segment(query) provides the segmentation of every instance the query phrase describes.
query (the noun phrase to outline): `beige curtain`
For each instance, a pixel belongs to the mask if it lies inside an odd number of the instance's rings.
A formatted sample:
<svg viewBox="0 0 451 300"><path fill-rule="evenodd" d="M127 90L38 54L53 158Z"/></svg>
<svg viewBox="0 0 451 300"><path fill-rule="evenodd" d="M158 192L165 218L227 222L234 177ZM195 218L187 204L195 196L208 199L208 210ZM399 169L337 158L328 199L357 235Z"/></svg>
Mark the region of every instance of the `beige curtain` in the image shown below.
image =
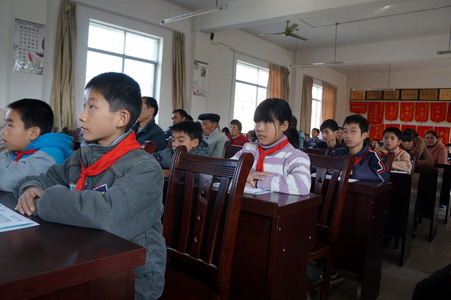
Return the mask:
<svg viewBox="0 0 451 300"><path fill-rule="evenodd" d="M300 129L305 133L310 134L311 126L312 103L312 96L313 78L309 76L304 76L303 82L302 93L301 107L300 122Z"/></svg>
<svg viewBox="0 0 451 300"><path fill-rule="evenodd" d="M173 109L186 109L186 78L185 55L185 35L182 33L174 32L173 37L173 100L172 98L173 105Z"/></svg>
<svg viewBox="0 0 451 300"><path fill-rule="evenodd" d="M333 85L326 82L323 82L323 90L322 111L322 121L324 121L328 119L335 119L336 103L337 93L337 89L338 88Z"/></svg>
<svg viewBox="0 0 451 300"><path fill-rule="evenodd" d="M289 93L289 72L288 68L274 64L270 64L269 69L269 73L267 93L267 98L280 98L288 101Z"/></svg>
<svg viewBox="0 0 451 300"><path fill-rule="evenodd" d="M60 130L65 127L72 130L76 127L75 99L74 92L74 67L76 32L75 3L68 0L62 0L59 11L55 50L54 75L51 97L51 104L55 117L55 124Z"/></svg>

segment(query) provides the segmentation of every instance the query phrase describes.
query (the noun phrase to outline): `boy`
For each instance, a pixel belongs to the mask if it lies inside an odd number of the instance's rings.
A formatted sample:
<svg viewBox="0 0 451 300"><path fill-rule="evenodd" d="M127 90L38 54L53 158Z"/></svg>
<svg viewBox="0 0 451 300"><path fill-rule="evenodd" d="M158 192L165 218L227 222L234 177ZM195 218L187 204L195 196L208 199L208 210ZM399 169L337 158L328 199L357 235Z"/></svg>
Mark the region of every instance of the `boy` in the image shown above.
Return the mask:
<svg viewBox="0 0 451 300"><path fill-rule="evenodd" d="M5 116L5 126L2 131L3 136L2 143L9 151L4 152L0 154L0 190L10 193L20 180L27 176L33 175L36 176L47 171L49 167L55 164L62 164L72 153L72 137L61 133L51 133L54 117L51 107L44 101L32 99L22 99L9 104Z"/></svg>
<svg viewBox="0 0 451 300"><path fill-rule="evenodd" d="M36 214L44 220L76 226L105 230L147 248L145 265L135 269L135 299L157 299L163 291L166 256L166 248L162 233L161 217L163 210L162 198L163 176L161 168L154 158L141 148L131 127L136 121L140 113L142 105L139 85L129 76L119 73L104 73L95 77L86 85L83 111L79 117L84 138L83 145L62 165L54 165L46 173L36 177L28 177L21 181L14 191L16 195L21 195L16 208L20 213L29 215Z"/></svg>
<svg viewBox="0 0 451 300"><path fill-rule="evenodd" d="M367 138L369 129L369 123L363 116L356 114L347 117L344 122L344 141L348 148L340 148L332 152L330 156L341 157L347 157L350 155L356 155L356 159L352 171L351 178L362 180L380 181L384 182L388 181L389 174L388 173L383 162L377 153L370 148L368 144L363 142Z"/></svg>
<svg viewBox="0 0 451 300"><path fill-rule="evenodd" d="M384 130L383 134L384 146L379 146L376 148L376 152L385 154L394 152L395 156L392 166L392 170L403 171L410 173L412 168L412 164L410 159L410 155L404 150L400 147L402 135L401 131L395 127L389 127Z"/></svg>
<svg viewBox="0 0 451 300"><path fill-rule="evenodd" d="M208 146L202 139L202 130L200 126L196 123L191 121L183 121L172 126L172 148L167 148L158 152L152 154L160 164L163 169L168 169L171 167L171 163L173 154L176 147L182 145L186 146L188 153L192 154L208 156Z"/></svg>
<svg viewBox="0 0 451 300"><path fill-rule="evenodd" d="M307 142L307 147L310 148L315 148L318 143L322 141L319 138L319 134L320 132L318 128L313 128L312 131L312 138L310 138Z"/></svg>
<svg viewBox="0 0 451 300"><path fill-rule="evenodd" d="M249 141L242 133L242 125L240 121L236 119L235 119L231 121L229 126L230 130L230 140L232 145L242 146Z"/></svg>
<svg viewBox="0 0 451 300"><path fill-rule="evenodd" d="M338 125L336 121L332 119L328 119L321 124L320 128L322 137L322 141L321 141L317 144L315 148L323 149L327 149L331 152L336 149L341 148L345 148L345 144L339 144L337 140L338 130Z"/></svg>

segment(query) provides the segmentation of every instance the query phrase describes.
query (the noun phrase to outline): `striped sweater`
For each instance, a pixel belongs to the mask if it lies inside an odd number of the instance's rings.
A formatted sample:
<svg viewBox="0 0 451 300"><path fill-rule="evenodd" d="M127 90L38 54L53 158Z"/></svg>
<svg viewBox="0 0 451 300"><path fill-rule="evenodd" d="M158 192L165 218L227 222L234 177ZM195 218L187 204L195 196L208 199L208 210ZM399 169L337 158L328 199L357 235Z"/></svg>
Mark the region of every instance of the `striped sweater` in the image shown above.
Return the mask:
<svg viewBox="0 0 451 300"><path fill-rule="evenodd" d="M257 181L257 187L261 189L290 194L304 195L309 194L311 185L310 162L308 155L301 151L294 148L289 142L285 147L278 151L266 156L264 162L264 171L273 174L262 180ZM254 157L254 161L251 172L256 172L256 166L259 158L258 143L254 142L249 142L244 145L242 150L236 153L232 159L238 159L242 153L251 153ZM273 144L268 146L260 145L266 150L272 148L278 145L287 138L284 135L280 140Z"/></svg>

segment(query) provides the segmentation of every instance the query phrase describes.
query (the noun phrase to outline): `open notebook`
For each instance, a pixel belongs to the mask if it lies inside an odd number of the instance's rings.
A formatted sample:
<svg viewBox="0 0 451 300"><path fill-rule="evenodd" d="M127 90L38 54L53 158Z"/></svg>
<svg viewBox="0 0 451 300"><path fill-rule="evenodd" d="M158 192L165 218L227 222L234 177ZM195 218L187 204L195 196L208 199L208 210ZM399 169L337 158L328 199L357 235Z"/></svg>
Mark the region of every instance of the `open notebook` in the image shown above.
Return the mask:
<svg viewBox="0 0 451 300"><path fill-rule="evenodd" d="M1 204L0 205L0 232L2 232L20 229L34 226L38 226L39 224L20 214L12 210Z"/></svg>
<svg viewBox="0 0 451 300"><path fill-rule="evenodd" d="M354 182L359 180L357 179L355 179L349 178L348 182ZM327 174L326 177L326 179L331 179L331 175ZM311 177L315 177L316 179L316 173L312 173L311 176ZM339 180L341 180L341 177L339 177Z"/></svg>
<svg viewBox="0 0 451 300"><path fill-rule="evenodd" d="M249 187L250 186L245 186L244 191L244 193L258 195L258 194L262 194L271 193L271 191L261 189L257 188ZM219 186L219 182L215 183L213 183L213 189L216 190L217 190Z"/></svg>

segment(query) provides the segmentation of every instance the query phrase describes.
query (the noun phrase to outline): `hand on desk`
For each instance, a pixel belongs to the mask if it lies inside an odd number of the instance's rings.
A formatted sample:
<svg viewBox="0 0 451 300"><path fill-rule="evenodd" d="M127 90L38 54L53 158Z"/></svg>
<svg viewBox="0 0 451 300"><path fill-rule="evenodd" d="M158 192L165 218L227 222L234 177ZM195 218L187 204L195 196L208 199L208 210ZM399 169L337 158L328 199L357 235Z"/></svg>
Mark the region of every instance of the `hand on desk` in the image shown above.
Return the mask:
<svg viewBox="0 0 451 300"><path fill-rule="evenodd" d="M35 187L30 187L25 190L25 192L19 197L17 205L15 209L22 214L26 214L30 217L36 210L36 202L37 198L42 196L44 192L41 188Z"/></svg>
<svg viewBox="0 0 451 300"><path fill-rule="evenodd" d="M247 178L247 179L246 183L253 187L256 187L258 179L264 181L266 176L267 177L272 176L272 174L267 172L250 172Z"/></svg>

